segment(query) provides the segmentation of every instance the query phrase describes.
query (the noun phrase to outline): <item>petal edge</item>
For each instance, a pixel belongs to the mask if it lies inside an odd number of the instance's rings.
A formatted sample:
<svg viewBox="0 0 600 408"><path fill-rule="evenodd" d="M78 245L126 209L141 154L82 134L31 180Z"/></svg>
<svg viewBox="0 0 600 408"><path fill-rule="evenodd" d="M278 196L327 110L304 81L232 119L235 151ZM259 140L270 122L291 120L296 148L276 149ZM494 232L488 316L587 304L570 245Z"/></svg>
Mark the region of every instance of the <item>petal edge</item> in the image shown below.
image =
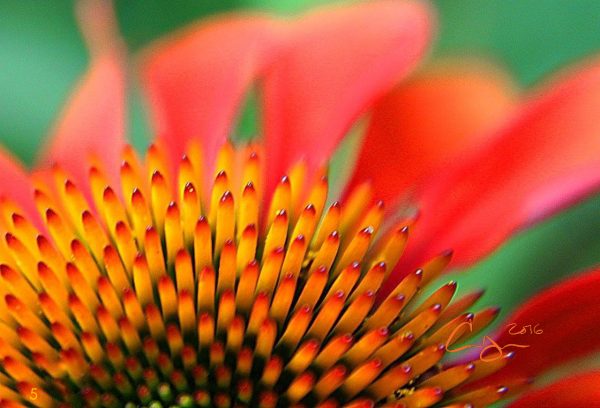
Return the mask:
<svg viewBox="0 0 600 408"><path fill-rule="evenodd" d="M432 14L426 3L411 1L372 1L346 6L334 6L324 7L301 18L291 27L291 44L285 55L276 62L265 81L265 131L270 181L271 186L296 160L305 159L310 169L322 166L345 133L350 129L354 120L412 70L425 52L432 30Z"/></svg>

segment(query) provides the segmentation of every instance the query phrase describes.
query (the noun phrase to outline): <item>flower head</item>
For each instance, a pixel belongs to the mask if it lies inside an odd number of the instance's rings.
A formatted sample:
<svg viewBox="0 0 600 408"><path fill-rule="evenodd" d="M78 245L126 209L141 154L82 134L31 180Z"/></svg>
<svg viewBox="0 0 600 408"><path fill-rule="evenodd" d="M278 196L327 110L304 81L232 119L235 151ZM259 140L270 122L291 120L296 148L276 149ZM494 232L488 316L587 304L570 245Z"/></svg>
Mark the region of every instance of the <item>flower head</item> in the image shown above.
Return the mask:
<svg viewBox="0 0 600 408"><path fill-rule="evenodd" d="M410 220L400 221L385 234L381 233L384 210L382 201L366 206L358 200L327 205L328 182L324 175L310 181L298 165L278 183L271 197L264 193L261 156L252 146L236 149L227 143L219 152L209 186L202 185L203 157L197 146L191 146L182 159L177 174L171 176L161 148L152 145L143 161L129 147L124 150L120 170L120 192L99 167L92 166L89 174L90 202L65 171L55 165L50 174L55 186L38 183L34 199L48 234L37 229L8 201L1 207L8 219L4 250L14 261L1 265L3 282L2 365L7 377L1 378L6 399L28 402L40 407L59 406L224 406L237 405L366 406L387 402L391 406L414 407L444 402L456 386L490 374L502 367L511 356L501 357L495 364L469 363L445 368L440 365L446 346L474 334L460 328L463 322L473 323L476 333L489 324L498 311L490 308L473 314L466 311L478 297L472 294L450 304L457 285L451 281L427 297L419 296L423 288L443 271L452 253L443 253L403 279L381 303L376 304L376 295L401 256L408 237ZM453 402L485 404L509 395L509 388L501 386L452 394Z"/></svg>
<svg viewBox="0 0 600 408"><path fill-rule="evenodd" d="M470 264L497 246L511 232L594 190L598 184L598 112L599 64L594 60L517 105L497 81L476 73L424 72L399 85L423 54L433 25L429 8L421 3L381 1L316 11L291 22L258 15L220 17L151 48L142 59L142 73L157 137L142 159L124 140L124 53L105 1L87 0L81 11L92 53L91 67L57 124L40 165L31 176L3 154L0 158L2 183L0 259L0 406L281 406L315 406L482 407L524 391L532 378L555 365L592 351L598 346L597 336L577 344L559 359L545 353L553 342L528 337L529 350L505 353L498 343L478 359L450 363L445 356L450 347L477 335L497 316L497 308L469 311L482 293L472 293L453 299L457 285L453 281L429 292L424 289L450 265ZM544 315L545 332L555 327L544 313L549 304L563 320L573 309L589 308L586 284L598 280L596 271L540 295L514 317L518 320ZM341 202L332 201L326 163L358 117L370 110L372 115ZM263 140L248 144L229 142L227 137L244 94L258 77L263 81ZM451 116L438 113L436 126L427 126L417 113L443 97L454 102ZM562 393L560 384L518 400L517 407ZM459 96L466 89L492 109L476 109ZM568 327L580 334L589 322L586 315ZM450 143L435 143L448 131L456 132ZM570 401L585 401L591 391L586 388Z"/></svg>

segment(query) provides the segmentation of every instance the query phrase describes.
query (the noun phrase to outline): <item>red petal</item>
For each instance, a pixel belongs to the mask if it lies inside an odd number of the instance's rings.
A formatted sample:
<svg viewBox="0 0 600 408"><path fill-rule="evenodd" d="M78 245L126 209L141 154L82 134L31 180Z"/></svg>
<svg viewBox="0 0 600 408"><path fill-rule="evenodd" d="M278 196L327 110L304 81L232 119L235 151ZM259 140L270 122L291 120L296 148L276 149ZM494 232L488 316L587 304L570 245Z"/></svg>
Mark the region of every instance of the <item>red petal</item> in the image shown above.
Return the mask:
<svg viewBox="0 0 600 408"><path fill-rule="evenodd" d="M425 3L409 1L369 1L346 7L328 7L302 17L292 28L290 50L278 60L266 79L264 96L265 106L265 118L264 125L268 162L268 172L272 183L296 160L304 157L311 168L318 168L327 160L339 141L349 129L357 117L412 69L423 54L431 34L432 16Z"/></svg>
<svg viewBox="0 0 600 408"><path fill-rule="evenodd" d="M435 182L426 186L418 201L422 217L415 228L401 266L403 274L430 257L448 248L455 249L454 265L467 265L487 254L517 229L552 213L598 188L600 181L600 106L600 58L573 72L528 102L516 117L499 130L492 142L470 156L441 172Z"/></svg>
<svg viewBox="0 0 600 408"><path fill-rule="evenodd" d="M517 350L512 361L488 381L497 382L505 378L532 377L568 361L590 354L600 349L600 331L597 326L600 309L600 268L596 270L575 276L556 285L537 295L524 304L511 316L507 318L497 339L497 343L502 346L512 343L530 345L529 348ZM541 334L532 333L527 327L524 334L510 335L519 332L526 325L537 326L537 331L542 330ZM516 327L508 327L512 323L516 323Z"/></svg>
<svg viewBox="0 0 600 408"><path fill-rule="evenodd" d="M93 157L100 160L114 180L118 180L120 154L125 142L125 78L120 59L113 53L106 53L92 58L91 64L87 72L70 98L59 120L56 124L47 148L41 158L40 167L46 167L56 163L72 174L80 185L86 185L90 163L89 159Z"/></svg>
<svg viewBox="0 0 600 408"><path fill-rule="evenodd" d="M485 141L490 135L489 130L507 116L516 103L515 89L506 76L500 72L475 61L460 61L429 68L399 86L375 106L350 187L370 179L376 197L392 204L402 193L409 194L411 188L423 182L426 177L434 174L464 151Z"/></svg>
<svg viewBox="0 0 600 408"><path fill-rule="evenodd" d="M20 163L16 160L7 152L0 147L0 195L5 197L17 203L25 212L28 217L39 225L38 213L33 200L33 188L29 178L25 170Z"/></svg>
<svg viewBox="0 0 600 408"><path fill-rule="evenodd" d="M202 142L208 166L212 165L216 152L233 130L235 116L240 105L253 80L263 71L275 54L274 33L275 23L262 16L254 15L220 17L208 23L204 21L175 37L155 46L147 52L142 65L142 78L148 94L155 131L169 149L173 163L178 163L190 139L197 138Z"/></svg>
<svg viewBox="0 0 600 408"><path fill-rule="evenodd" d="M509 408L536 408L540 407L549 408L579 407L594 408L600 408L600 371L593 371L564 379L541 389L530 392L509 405Z"/></svg>

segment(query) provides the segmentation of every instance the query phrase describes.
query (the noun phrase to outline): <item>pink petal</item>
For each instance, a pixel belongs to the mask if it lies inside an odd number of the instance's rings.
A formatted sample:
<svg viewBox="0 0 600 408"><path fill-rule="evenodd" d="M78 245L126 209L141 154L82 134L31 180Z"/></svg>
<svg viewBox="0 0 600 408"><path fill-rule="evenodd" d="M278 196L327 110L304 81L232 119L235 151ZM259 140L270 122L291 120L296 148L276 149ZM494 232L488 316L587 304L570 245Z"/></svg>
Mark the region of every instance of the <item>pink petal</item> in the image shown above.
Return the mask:
<svg viewBox="0 0 600 408"><path fill-rule="evenodd" d="M600 60L596 59L565 75L531 99L516 116L496 133L491 142L469 156L444 169L434 181L423 188L418 200L422 218L415 227L405 255L395 274L395 279L414 268L430 257L449 248L454 248L453 265L468 265L486 255L516 230L553 213L568 204L597 190L600 181Z"/></svg>
<svg viewBox="0 0 600 408"><path fill-rule="evenodd" d="M148 95L152 119L157 136L169 150L169 155L174 163L178 163L190 139L201 140L208 167L212 165L217 150L233 132L235 117L245 95L253 81L262 73L275 54L276 23L263 16L255 15L224 16L209 22L204 21L180 34L154 46L145 53L141 68L142 79Z"/></svg>
<svg viewBox="0 0 600 408"><path fill-rule="evenodd" d="M33 188L26 171L19 162L8 153L4 149L0 148L0 196L5 197L13 201L21 207L29 218L39 226L40 222L36 208L33 199Z"/></svg>
<svg viewBox="0 0 600 408"><path fill-rule="evenodd" d="M490 135L489 130L503 120L516 105L515 88L505 74L481 62L460 60L437 64L410 78L375 105L350 186L355 186L365 181L370 181L376 197L385 201L389 206L403 196L409 195L414 187L422 183L430 176L455 160L457 156L487 140Z"/></svg>
<svg viewBox="0 0 600 408"><path fill-rule="evenodd" d="M71 96L52 132L48 145L40 159L39 166L43 168L56 163L73 175L78 185L87 185L88 173L91 158L99 160L115 181L118 177L120 154L125 142L125 79L121 61L116 53L104 53L93 56L89 69Z"/></svg>
<svg viewBox="0 0 600 408"><path fill-rule="evenodd" d="M541 389L530 392L515 401L508 406L510 408L536 408L540 407L549 408L579 407L594 408L600 408L600 371L593 371L574 376L561 380Z"/></svg>
<svg viewBox="0 0 600 408"><path fill-rule="evenodd" d="M347 6L327 7L304 16L291 27L290 46L285 55L278 59L265 80L264 99L264 125L270 182L271 186L296 160L304 158L311 169L318 168L327 160L338 143L359 116L413 68L425 52L432 30L432 16L425 3L413 1L370 1Z"/></svg>

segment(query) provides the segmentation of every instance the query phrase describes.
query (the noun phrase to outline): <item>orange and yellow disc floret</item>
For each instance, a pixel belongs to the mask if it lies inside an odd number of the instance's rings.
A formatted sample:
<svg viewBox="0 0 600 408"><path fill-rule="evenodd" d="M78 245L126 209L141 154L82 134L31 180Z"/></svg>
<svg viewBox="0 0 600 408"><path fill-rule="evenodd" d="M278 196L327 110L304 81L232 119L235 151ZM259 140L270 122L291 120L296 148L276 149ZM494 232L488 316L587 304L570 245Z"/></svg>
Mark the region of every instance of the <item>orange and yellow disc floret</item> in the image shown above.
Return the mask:
<svg viewBox="0 0 600 408"><path fill-rule="evenodd" d="M124 150L119 185L110 185L104 169L92 165L89 174L89 190L80 189L58 166L36 184L35 200L44 225L40 232L10 200L1 203L0 224L6 235L0 242L0 407L218 407L241 406L367 407L377 405L410 407L445 406L451 407L485 406L509 394L507 387L468 388L468 384L501 368L511 356L491 362L443 366L444 344L456 327L471 320L474 332L459 332L454 338L459 342L483 329L496 315L495 309L466 313L481 294L473 293L451 302L457 286L451 281L427 297L421 294L423 287L442 272L451 255L445 252L408 276L379 304L375 295L399 259L408 238L408 224L402 221L383 233L383 203L368 200L368 186L359 187L344 204L327 205L328 181L320 175L311 183L302 164L295 166L278 184L271 197L265 197L260 156L250 145L236 150L227 143L218 155L214 177L207 176L199 148L191 146L173 175L158 146L151 146L143 163L130 146Z"/></svg>

